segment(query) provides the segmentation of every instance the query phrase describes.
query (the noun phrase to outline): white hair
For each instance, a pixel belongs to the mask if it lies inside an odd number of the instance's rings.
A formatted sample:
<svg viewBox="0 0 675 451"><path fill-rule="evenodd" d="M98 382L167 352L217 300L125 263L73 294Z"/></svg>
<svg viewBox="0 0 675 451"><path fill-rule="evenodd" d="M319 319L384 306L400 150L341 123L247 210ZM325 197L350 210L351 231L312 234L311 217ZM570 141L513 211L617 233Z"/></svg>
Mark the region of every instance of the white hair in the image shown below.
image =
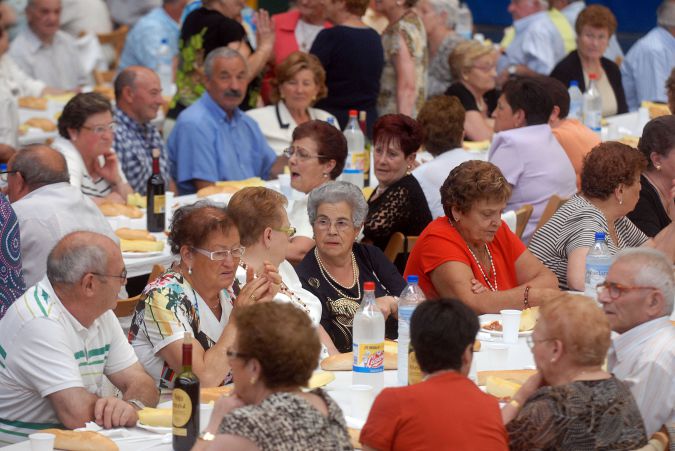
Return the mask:
<svg viewBox="0 0 675 451"><path fill-rule="evenodd" d="M657 12L657 22L659 26L666 27L675 27L675 0L664 0L662 4L658 7Z"/></svg>
<svg viewBox="0 0 675 451"><path fill-rule="evenodd" d="M427 0L428 3L433 9L436 13L446 13L446 28L452 29L456 26L458 12L459 8L459 4L458 0Z"/></svg>
<svg viewBox="0 0 675 451"><path fill-rule="evenodd" d="M672 263L668 257L661 251L647 247L640 247L636 248L627 248L622 250L615 255L613 264L620 262L628 266L634 275L634 284L642 286L649 286L656 287L663 295L665 299L664 311L663 315L669 315L673 312L673 308L675 297L675 277L673 274Z"/></svg>
<svg viewBox="0 0 675 451"><path fill-rule="evenodd" d="M313 225L317 218L317 212L320 205L326 203L332 204L341 202L345 202L349 204L352 210L352 220L355 227L362 227L368 212L368 205L361 190L355 185L351 183L343 181L333 181L325 184L311 191L309 195L307 209L310 223Z"/></svg>
<svg viewBox="0 0 675 451"><path fill-rule="evenodd" d="M204 65L204 72L207 78L210 79L213 71L213 67L216 59L222 58L223 59L239 58L243 62L245 67L247 67L247 62L245 58L237 51L231 48L227 47L219 47L209 52L205 60Z"/></svg>

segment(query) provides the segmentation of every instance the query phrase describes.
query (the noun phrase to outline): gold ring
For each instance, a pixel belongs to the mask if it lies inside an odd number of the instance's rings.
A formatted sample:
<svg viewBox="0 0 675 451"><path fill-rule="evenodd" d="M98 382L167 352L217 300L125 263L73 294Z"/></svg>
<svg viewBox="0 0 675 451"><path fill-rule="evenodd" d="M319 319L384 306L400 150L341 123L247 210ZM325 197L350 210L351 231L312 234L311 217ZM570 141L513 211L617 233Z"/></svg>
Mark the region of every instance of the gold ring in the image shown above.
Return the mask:
<svg viewBox="0 0 675 451"><path fill-rule="evenodd" d="M255 294L253 294L250 296L250 300L251 298L254 302L256 301L256 297Z"/></svg>

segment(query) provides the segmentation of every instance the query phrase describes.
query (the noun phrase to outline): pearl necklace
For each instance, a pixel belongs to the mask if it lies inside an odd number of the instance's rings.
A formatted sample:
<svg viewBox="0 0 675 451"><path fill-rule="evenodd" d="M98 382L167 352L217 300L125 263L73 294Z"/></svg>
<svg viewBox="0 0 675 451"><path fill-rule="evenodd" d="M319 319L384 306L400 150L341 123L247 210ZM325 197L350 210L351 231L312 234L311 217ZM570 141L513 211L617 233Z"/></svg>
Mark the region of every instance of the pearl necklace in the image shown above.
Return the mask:
<svg viewBox="0 0 675 451"><path fill-rule="evenodd" d="M351 290L356 284L357 290L357 296L355 297L349 296L335 286L332 282L339 284L335 279L328 271L325 267L319 255L317 248L315 247L314 253L320 269L321 274L331 287L341 296L347 299L359 302L361 298L361 288L358 282L359 278L359 271L353 251L352 250L351 255L353 274L353 284L349 287L345 287Z"/></svg>
<svg viewBox="0 0 675 451"><path fill-rule="evenodd" d="M493 286L485 272L481 264L474 253L468 245L467 242L467 248L471 254L475 261L484 279L491 291L498 291L497 278L496 271L493 260L492 256L486 243L484 245L487 252L492 271L494 278L494 286Z"/></svg>

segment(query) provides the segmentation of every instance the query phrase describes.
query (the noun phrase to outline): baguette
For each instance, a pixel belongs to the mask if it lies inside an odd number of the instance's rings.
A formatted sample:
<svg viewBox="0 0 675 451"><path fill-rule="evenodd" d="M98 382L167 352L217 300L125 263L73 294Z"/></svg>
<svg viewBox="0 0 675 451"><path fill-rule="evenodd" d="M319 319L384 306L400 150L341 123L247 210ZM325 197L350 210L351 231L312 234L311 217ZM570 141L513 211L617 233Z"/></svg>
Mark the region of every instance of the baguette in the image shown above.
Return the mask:
<svg viewBox="0 0 675 451"><path fill-rule="evenodd" d="M111 203L106 202L98 206L104 216L126 216L132 218L140 218L144 215L141 211L134 207L129 206L121 204Z"/></svg>
<svg viewBox="0 0 675 451"><path fill-rule="evenodd" d="M158 252L163 250L164 246L164 242L160 241L138 240L134 240L120 239L120 247L122 252Z"/></svg>
<svg viewBox="0 0 675 451"><path fill-rule="evenodd" d="M145 230L137 229L124 228L120 228L114 231L119 238L127 240L135 240L156 241L156 238L152 234Z"/></svg>
<svg viewBox="0 0 675 451"><path fill-rule="evenodd" d="M526 369L522 370L505 370L483 371L477 371L477 377L478 385L486 385L487 378L492 376L518 383L522 384L532 375L536 373L536 370Z"/></svg>
<svg viewBox="0 0 675 451"><path fill-rule="evenodd" d="M317 370L313 374L309 380L307 386L310 390L324 386L335 380L335 374L329 371L325 371Z"/></svg>
<svg viewBox="0 0 675 451"><path fill-rule="evenodd" d="M200 403L205 404L212 402L214 402L222 396L230 396L234 388L232 384L228 385L216 387L201 388L200 393Z"/></svg>
<svg viewBox="0 0 675 451"><path fill-rule="evenodd" d="M138 411L139 422L143 425L157 427L172 427L172 408L156 408L146 407Z"/></svg>
<svg viewBox="0 0 675 451"><path fill-rule="evenodd" d="M331 371L351 371L353 364L353 355L352 351L347 353L343 353L330 356L320 362L321 369ZM387 370L393 370L397 369L397 354L385 350L384 369Z"/></svg>
<svg viewBox="0 0 675 451"><path fill-rule="evenodd" d="M50 433L56 435L54 447L58 449L73 451L119 451L119 447L109 438L103 435L93 431L77 431L54 429L46 429L39 432Z"/></svg>
<svg viewBox="0 0 675 451"><path fill-rule="evenodd" d="M18 104L19 108L23 108L28 109L45 111L48 107L48 99L43 97L25 96L18 98Z"/></svg>

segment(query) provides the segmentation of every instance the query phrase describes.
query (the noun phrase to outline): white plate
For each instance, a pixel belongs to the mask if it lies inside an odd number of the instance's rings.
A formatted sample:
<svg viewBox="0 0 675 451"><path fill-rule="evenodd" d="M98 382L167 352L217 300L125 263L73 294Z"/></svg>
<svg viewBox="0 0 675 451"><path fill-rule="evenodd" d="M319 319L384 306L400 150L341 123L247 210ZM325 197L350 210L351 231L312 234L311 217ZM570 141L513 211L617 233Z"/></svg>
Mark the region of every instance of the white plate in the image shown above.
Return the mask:
<svg viewBox="0 0 675 451"><path fill-rule="evenodd" d="M480 327L480 331L483 332L488 333L492 335L499 336L503 335L503 331L499 331L484 329L483 326L484 324L488 324L494 321L501 321L501 315L497 314L485 314L479 316ZM532 335L533 331L534 330L520 331L518 336L527 336Z"/></svg>
<svg viewBox="0 0 675 451"><path fill-rule="evenodd" d="M159 434L163 434L172 433L172 428L170 427L165 427L151 426L143 424L139 421L138 421L136 425L138 427L145 430L155 433Z"/></svg>
<svg viewBox="0 0 675 451"><path fill-rule="evenodd" d="M163 251L153 251L151 252L122 252L123 259L124 258L145 258L150 257L159 256L163 254Z"/></svg>

